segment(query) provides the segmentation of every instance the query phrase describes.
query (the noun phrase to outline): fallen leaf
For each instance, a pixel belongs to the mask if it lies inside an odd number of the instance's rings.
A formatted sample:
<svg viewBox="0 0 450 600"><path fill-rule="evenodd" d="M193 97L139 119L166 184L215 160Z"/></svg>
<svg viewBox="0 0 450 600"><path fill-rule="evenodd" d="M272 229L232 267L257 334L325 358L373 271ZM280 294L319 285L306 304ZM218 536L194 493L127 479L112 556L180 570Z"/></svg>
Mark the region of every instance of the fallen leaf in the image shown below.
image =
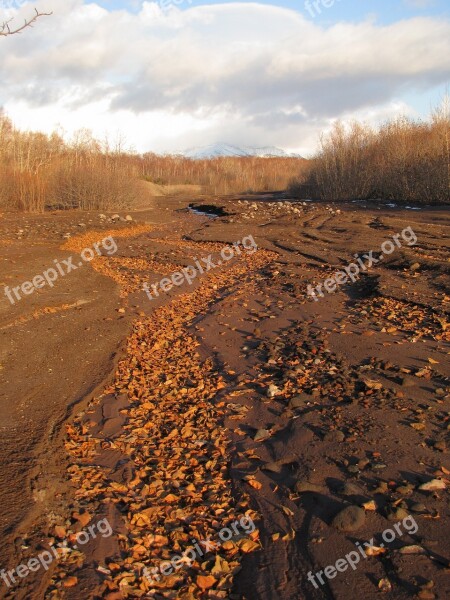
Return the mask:
<svg viewBox="0 0 450 600"><path fill-rule="evenodd" d="M217 580L212 576L210 575L206 576L202 575L198 575L196 579L197 584L200 589L205 590L209 589L215 585Z"/></svg>

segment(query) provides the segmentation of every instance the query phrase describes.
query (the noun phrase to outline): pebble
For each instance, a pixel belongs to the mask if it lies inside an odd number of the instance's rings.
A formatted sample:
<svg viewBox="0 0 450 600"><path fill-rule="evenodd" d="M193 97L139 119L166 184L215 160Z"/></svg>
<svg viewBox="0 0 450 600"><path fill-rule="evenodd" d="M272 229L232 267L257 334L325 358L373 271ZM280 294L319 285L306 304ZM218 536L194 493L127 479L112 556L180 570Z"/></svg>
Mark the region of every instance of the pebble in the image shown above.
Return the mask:
<svg viewBox="0 0 450 600"><path fill-rule="evenodd" d="M420 485L418 489L424 491L434 491L439 490L446 489L446 485L445 482L439 479L434 479L430 481Z"/></svg>
<svg viewBox="0 0 450 600"><path fill-rule="evenodd" d="M402 485L404 486L399 486L396 490L396 492L403 496L405 496L411 494L414 488L410 485Z"/></svg>
<svg viewBox="0 0 450 600"><path fill-rule="evenodd" d="M437 450L444 452L446 451L446 445L445 441L437 441L434 445L433 447Z"/></svg>
<svg viewBox="0 0 450 600"><path fill-rule="evenodd" d="M418 593L417 598L421 600L434 600L435 596L434 593L429 590L423 589Z"/></svg>
<svg viewBox="0 0 450 600"><path fill-rule="evenodd" d="M423 513L427 512L427 509L425 505L421 503L415 503L411 505L410 510L415 513Z"/></svg>
<svg viewBox="0 0 450 600"><path fill-rule="evenodd" d="M259 429L256 433L254 439L254 441L261 441L267 439L269 436L270 438L270 432L266 429Z"/></svg>
<svg viewBox="0 0 450 600"><path fill-rule="evenodd" d="M270 398L272 398L276 396L281 394L281 390L275 385L274 384L270 384L267 391L267 396Z"/></svg>
<svg viewBox="0 0 450 600"><path fill-rule="evenodd" d="M359 495L364 495L364 492L355 484L347 481L340 492L341 494L346 496Z"/></svg>
<svg viewBox="0 0 450 600"><path fill-rule="evenodd" d="M405 509L401 508L396 508L388 513L386 518L390 521L399 521L409 516L409 514Z"/></svg>
<svg viewBox="0 0 450 600"><path fill-rule="evenodd" d="M269 462L264 465L263 464L262 470L263 470L275 473L281 473L282 469L282 467L279 463L273 462Z"/></svg>

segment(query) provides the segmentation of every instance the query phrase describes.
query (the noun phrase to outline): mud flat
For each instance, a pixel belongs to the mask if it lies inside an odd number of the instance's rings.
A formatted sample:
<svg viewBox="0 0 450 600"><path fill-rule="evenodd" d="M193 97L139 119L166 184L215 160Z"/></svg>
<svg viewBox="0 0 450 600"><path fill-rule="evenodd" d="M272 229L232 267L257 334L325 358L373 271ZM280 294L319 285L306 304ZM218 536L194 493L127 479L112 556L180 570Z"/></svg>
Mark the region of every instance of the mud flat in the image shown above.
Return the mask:
<svg viewBox="0 0 450 600"><path fill-rule="evenodd" d="M255 599L376 598L384 590L396 598L444 598L450 596L448 527L449 445L449 213L441 209L405 210L390 206L314 204L270 197L203 199L213 217L192 214L190 198L158 198L129 223L95 213L57 214L30 217L6 214L0 219L1 283L16 286L105 236L116 236L117 253L101 257L13 304L3 297L0 307L1 363L1 565L10 570L54 546L59 559L1 589L3 595L18 598L242 598ZM232 538L177 569L161 574L161 564L180 554L196 540L218 540L222 531L245 517L247 528L236 526ZM154 284L210 255L201 273L151 300L142 290L143 283ZM324 283L363 256L371 257L368 270L327 292ZM76 536L106 518L112 535L95 535L80 549ZM235 258L223 260L223 247L235 248ZM350 554L370 541L368 556ZM323 292L308 296L309 285ZM395 234L399 243L388 253ZM156 569L157 577L149 578L147 570ZM246 240L238 254L235 243Z"/></svg>

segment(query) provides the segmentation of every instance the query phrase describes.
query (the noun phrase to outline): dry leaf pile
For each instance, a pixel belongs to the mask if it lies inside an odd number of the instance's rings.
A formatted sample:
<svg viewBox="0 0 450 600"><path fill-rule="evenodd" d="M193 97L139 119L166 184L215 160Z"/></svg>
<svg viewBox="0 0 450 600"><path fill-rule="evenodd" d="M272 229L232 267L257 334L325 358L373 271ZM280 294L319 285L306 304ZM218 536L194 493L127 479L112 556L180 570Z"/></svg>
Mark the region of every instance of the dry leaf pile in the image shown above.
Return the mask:
<svg viewBox="0 0 450 600"><path fill-rule="evenodd" d="M450 341L450 325L444 312L440 314L432 309L424 307L411 303L390 298L369 299L361 302L353 310L351 320L354 324L361 322L363 318L372 320L377 329L382 328L389 333L393 333L398 330L411 334L415 337L429 337L438 341Z"/></svg>
<svg viewBox="0 0 450 600"><path fill-rule="evenodd" d="M218 540L220 530L246 514L256 518L256 514L249 509L247 496L243 496L237 504L233 501L228 472L230 459L228 435L222 424L227 409L226 384L210 359L202 361L196 350L198 343L186 327L225 290L238 282L242 284L251 272L263 268L272 257L271 253L261 251L253 255L245 255L229 269L212 273L202 279L200 287L188 294L184 294L154 311L151 317L137 320L128 341L126 356L119 364L114 383L105 390L105 395L94 400L87 415L80 415L68 429L67 450L71 456L70 479L77 489L76 500L82 510L98 514L103 507L114 505L121 514L126 526L127 535L118 535L121 553L96 566L103 580L98 596L114 598L228 598L235 574L239 569L241 555L259 548L257 530L247 538L234 538L187 566L151 585L142 572L156 566L192 546L192 540ZM95 432L92 416L99 404L124 395L128 398L129 405L120 411L125 423L108 437ZM46 598L63 598L67 581L73 582L84 559L78 550L68 549L55 574ZM107 454L116 456L121 468L101 467Z"/></svg>
<svg viewBox="0 0 450 600"><path fill-rule="evenodd" d="M92 264L93 268L98 272L111 278L119 284L121 289L120 295L123 299L130 294L142 289L143 283L149 281L150 274L157 273L168 276L181 268L177 265L152 259L143 259L119 257L106 257L102 256L94 260Z"/></svg>
<svg viewBox="0 0 450 600"><path fill-rule="evenodd" d="M61 246L61 249L76 252L80 252L86 248L90 248L94 244L99 242L109 235L115 239L121 238L134 237L144 233L148 233L155 230L155 225L140 224L142 225L134 225L114 230L91 230L82 235L70 238Z"/></svg>

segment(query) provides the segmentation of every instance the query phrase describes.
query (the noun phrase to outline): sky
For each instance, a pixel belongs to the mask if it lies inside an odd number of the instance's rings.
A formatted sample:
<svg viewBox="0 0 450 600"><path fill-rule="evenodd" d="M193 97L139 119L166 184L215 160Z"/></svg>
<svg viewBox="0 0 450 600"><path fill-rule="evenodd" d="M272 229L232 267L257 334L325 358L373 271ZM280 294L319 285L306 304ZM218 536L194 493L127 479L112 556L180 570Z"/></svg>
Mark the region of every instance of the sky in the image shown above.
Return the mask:
<svg viewBox="0 0 450 600"><path fill-rule="evenodd" d="M328 131L335 121L358 119L374 125L403 114L424 119L450 86L450 1L444 0L288 0L249 2L198 0L34 0L0 0L0 20L15 17L17 22L35 9L54 13L20 35L0 38L0 104L18 127L49 132L55 130L68 137L84 127L101 139L118 140L137 151L173 152L220 142L243 146L274 146L309 156L317 148L321 132Z"/></svg>

